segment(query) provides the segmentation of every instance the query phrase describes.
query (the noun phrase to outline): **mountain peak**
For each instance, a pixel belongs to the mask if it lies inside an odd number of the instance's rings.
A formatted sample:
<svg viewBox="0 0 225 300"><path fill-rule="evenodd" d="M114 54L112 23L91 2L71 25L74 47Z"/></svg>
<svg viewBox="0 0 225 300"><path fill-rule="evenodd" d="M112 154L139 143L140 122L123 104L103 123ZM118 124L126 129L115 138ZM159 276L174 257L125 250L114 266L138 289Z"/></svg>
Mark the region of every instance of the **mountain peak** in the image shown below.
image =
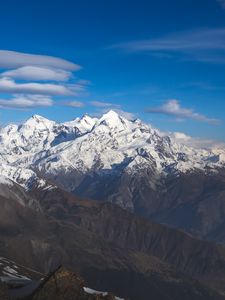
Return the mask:
<svg viewBox="0 0 225 300"><path fill-rule="evenodd" d="M120 116L117 112L113 110L109 110L109 111L103 114L101 118L102 119L116 119L120 118Z"/></svg>
<svg viewBox="0 0 225 300"><path fill-rule="evenodd" d="M36 114L34 114L34 116L33 114L31 118L36 119L44 119L44 117L40 115Z"/></svg>
<svg viewBox="0 0 225 300"><path fill-rule="evenodd" d="M40 115L36 114L34 115L25 122L26 124L29 123L41 123L39 122L44 123L55 123L55 122L48 119Z"/></svg>
<svg viewBox="0 0 225 300"><path fill-rule="evenodd" d="M113 110L109 110L107 113L103 114L101 118L98 120L98 124L102 124L106 125L111 128L120 127L124 127L124 121L128 121L127 120L121 117L117 112Z"/></svg>
<svg viewBox="0 0 225 300"><path fill-rule="evenodd" d="M87 114L85 114L80 118L78 117L71 121L63 123L65 125L71 127L71 126L74 127L78 128L78 130L82 133L84 133L90 131L94 126L97 120L97 118L92 117Z"/></svg>
<svg viewBox="0 0 225 300"><path fill-rule="evenodd" d="M30 119L34 120L38 122L55 122L53 121L52 121L40 115L36 114L34 115L30 118Z"/></svg>
<svg viewBox="0 0 225 300"><path fill-rule="evenodd" d="M24 130L26 128L32 128L32 130L35 129L40 129L52 128L52 127L55 123L54 121L48 120L49 119L43 117L39 115L33 115L33 116L26 121L26 122L21 125L20 129Z"/></svg>
<svg viewBox="0 0 225 300"><path fill-rule="evenodd" d="M88 114L84 114L80 120L80 121L84 121L88 123L92 123L94 119L95 121L95 118L93 118Z"/></svg>

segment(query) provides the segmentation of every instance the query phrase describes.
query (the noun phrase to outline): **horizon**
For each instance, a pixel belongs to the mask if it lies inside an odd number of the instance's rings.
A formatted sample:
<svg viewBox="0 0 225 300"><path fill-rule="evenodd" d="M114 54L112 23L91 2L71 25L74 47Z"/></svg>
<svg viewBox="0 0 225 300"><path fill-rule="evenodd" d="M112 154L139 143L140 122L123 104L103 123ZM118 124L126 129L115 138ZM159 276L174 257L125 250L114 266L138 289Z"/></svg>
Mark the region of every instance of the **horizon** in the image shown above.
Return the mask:
<svg viewBox="0 0 225 300"><path fill-rule="evenodd" d="M171 132L181 132L192 137L218 142L225 142L225 103L224 99L225 83L225 42L225 15L224 2L216 0L196 1L195 3L185 0L181 3L177 0L172 0L169 5L165 0L147 2L145 1L108 1L107 6L100 0L93 2L89 0L74 2L70 0L63 1L46 1L41 5L23 0L19 4L15 1L1 4L0 21L1 26L0 57L0 120L2 124L21 123L32 115L37 114L61 123L86 113L90 115L101 115L104 111L112 109L134 118L138 118L162 131ZM17 26L17 34L15 35L15 22ZM32 34L32 43L29 42ZM32 18L33 13L37 18Z"/></svg>

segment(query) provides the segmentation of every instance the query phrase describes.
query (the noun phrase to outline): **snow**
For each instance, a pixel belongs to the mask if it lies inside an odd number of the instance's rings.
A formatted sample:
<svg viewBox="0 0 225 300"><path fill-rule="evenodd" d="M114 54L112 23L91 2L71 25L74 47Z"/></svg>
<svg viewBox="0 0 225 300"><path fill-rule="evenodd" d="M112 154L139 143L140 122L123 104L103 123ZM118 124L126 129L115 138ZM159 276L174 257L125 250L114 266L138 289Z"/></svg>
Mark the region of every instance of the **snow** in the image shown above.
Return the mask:
<svg viewBox="0 0 225 300"><path fill-rule="evenodd" d="M108 294L108 292L105 292L97 291L93 289L86 287L83 288L86 293L93 295L98 295L107 296ZM115 297L116 300L124 300L123 298Z"/></svg>
<svg viewBox="0 0 225 300"><path fill-rule="evenodd" d="M80 119L81 118L76 118L75 120L63 123L65 126L77 128L81 133L85 133L89 131L93 128L95 124L98 119L96 118L92 118L88 115L86 114Z"/></svg>
<svg viewBox="0 0 225 300"><path fill-rule="evenodd" d="M18 272L10 267L8 266L4 268L5 272L7 272L11 274L18 274Z"/></svg>
<svg viewBox="0 0 225 300"><path fill-rule="evenodd" d="M93 289L86 287L83 288L86 293L94 295L100 295L104 296L108 295L108 292L105 292L97 291Z"/></svg>
<svg viewBox="0 0 225 300"><path fill-rule="evenodd" d="M209 167L213 170L225 166L225 149L218 148L210 150L193 148L178 142L139 120L132 121L125 118L114 111L110 110L99 118L93 118L89 115L85 115L81 118L76 118L72 121L61 123L54 122L38 115L35 115L19 126L11 124L0 130L0 175L4 177L0 180L7 183L4 178L6 177L18 183L27 189L36 181L41 188L46 185L45 181L39 178L34 170L42 172L47 175L57 176L59 171L66 173L74 171L85 174L91 171L100 172L100 171L109 172L111 171L135 173L142 169L149 169L156 174L162 174L162 176L166 176L171 173L187 172L195 169L203 170ZM183 138L182 133L179 133L179 137Z"/></svg>
<svg viewBox="0 0 225 300"><path fill-rule="evenodd" d="M9 185L7 186L11 186L14 184L9 180L10 179L2 175L0 175L0 184Z"/></svg>
<svg viewBox="0 0 225 300"><path fill-rule="evenodd" d="M5 258L1 257L0 258L0 277L1 281L7 281L11 279L16 279L31 280L26 276L21 273L20 274L19 267L15 265L15 263Z"/></svg>
<svg viewBox="0 0 225 300"><path fill-rule="evenodd" d="M102 124L106 126L111 129L119 129L123 130L126 126L126 118L125 120L122 116L117 115L119 114L112 110L111 110L105 114L96 122L96 126L102 125ZM127 123L129 123L129 121L127 120L128 121Z"/></svg>
<svg viewBox="0 0 225 300"><path fill-rule="evenodd" d="M35 172L29 169L21 168L22 167L11 166L6 164L2 164L0 167L0 183L9 185L13 186L13 182L17 183L23 187L27 190L34 184L38 187L44 187L46 186L46 182L42 179L37 176Z"/></svg>

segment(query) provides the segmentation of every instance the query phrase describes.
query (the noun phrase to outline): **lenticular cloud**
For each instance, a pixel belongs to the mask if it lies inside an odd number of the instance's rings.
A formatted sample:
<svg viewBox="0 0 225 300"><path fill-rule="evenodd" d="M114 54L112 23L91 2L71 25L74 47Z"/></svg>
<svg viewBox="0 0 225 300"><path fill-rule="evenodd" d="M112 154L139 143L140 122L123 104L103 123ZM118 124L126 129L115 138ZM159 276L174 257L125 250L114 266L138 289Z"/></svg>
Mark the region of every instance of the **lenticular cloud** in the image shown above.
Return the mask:
<svg viewBox="0 0 225 300"><path fill-rule="evenodd" d="M30 54L4 50L0 50L0 68L10 69L17 68L25 66L38 66L47 67L58 68L58 69L74 71L79 70L81 67L78 65L66 60L57 57L42 55Z"/></svg>

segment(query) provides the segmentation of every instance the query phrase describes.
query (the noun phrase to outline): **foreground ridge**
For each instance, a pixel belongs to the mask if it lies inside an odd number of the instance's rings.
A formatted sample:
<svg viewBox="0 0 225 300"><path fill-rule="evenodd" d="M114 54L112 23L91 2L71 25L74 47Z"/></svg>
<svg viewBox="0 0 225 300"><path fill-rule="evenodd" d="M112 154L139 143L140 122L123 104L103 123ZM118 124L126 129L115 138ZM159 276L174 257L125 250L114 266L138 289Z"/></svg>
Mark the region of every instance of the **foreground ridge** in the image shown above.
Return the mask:
<svg viewBox="0 0 225 300"><path fill-rule="evenodd" d="M96 291L85 286L84 280L82 279L73 272L67 270L61 266L59 266L43 277L39 279L34 280L30 279L23 282L19 282L17 278L9 276L8 281L4 284L0 282L0 292L1 300L17 299L24 300L44 300L42 299L51 300L71 300L115 300L126 300L124 299L113 296L113 294L106 292L102 292ZM17 266L14 265L14 272L16 272Z"/></svg>

